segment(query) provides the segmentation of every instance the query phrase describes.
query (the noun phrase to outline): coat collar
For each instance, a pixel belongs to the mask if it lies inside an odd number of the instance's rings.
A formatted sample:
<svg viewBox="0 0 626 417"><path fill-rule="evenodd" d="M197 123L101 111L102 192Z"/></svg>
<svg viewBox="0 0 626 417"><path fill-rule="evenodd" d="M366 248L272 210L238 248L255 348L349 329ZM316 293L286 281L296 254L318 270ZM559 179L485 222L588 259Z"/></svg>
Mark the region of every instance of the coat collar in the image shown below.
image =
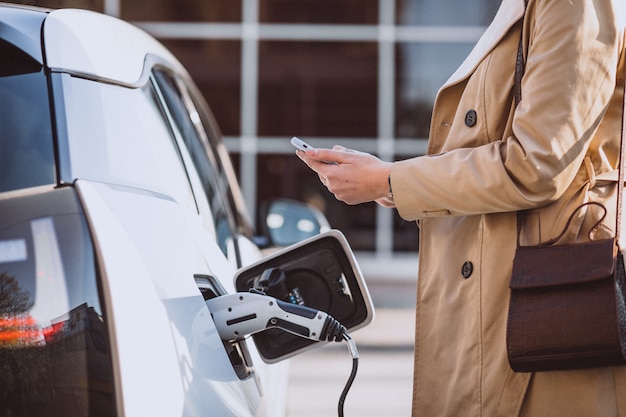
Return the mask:
<svg viewBox="0 0 626 417"><path fill-rule="evenodd" d="M454 84L468 77L476 68L482 60L497 44L501 40L511 27L523 17L525 9L524 0L503 0L499 9L493 20L468 56L458 69L452 75L443 86L442 89Z"/></svg>

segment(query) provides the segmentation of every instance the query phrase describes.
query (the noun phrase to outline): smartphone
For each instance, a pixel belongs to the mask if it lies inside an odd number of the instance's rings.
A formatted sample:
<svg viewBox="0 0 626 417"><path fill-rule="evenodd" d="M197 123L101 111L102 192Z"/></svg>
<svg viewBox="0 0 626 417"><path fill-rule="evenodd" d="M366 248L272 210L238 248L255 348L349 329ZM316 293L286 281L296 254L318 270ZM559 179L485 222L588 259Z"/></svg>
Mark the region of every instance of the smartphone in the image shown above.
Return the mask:
<svg viewBox="0 0 626 417"><path fill-rule="evenodd" d="M305 151L311 149L315 149L314 147L308 144L299 138L295 136L291 138L291 144L301 151Z"/></svg>
<svg viewBox="0 0 626 417"><path fill-rule="evenodd" d="M295 136L291 138L291 144L298 149L302 151L310 150L311 149L315 149L314 147L305 142L299 138ZM335 165L338 163L334 162L320 161L326 164Z"/></svg>

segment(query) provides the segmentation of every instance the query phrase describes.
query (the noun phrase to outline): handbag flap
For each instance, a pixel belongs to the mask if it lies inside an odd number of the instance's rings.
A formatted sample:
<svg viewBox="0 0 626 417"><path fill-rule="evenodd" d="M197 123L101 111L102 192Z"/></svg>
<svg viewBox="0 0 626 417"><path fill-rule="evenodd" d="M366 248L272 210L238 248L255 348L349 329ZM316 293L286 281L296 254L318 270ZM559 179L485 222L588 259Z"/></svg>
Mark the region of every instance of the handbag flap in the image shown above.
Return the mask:
<svg viewBox="0 0 626 417"><path fill-rule="evenodd" d="M510 283L510 289L526 289L586 283L604 279L611 276L614 268L615 240L613 238L588 242L572 244L548 246L518 246L514 259L512 277Z"/></svg>

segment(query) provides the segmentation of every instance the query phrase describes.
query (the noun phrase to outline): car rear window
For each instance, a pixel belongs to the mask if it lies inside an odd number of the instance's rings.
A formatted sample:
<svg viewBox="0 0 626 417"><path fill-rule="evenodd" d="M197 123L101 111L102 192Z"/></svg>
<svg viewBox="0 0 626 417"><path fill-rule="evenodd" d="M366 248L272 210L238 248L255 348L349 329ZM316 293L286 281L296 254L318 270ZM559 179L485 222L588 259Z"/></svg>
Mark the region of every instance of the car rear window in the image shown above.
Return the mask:
<svg viewBox="0 0 626 417"><path fill-rule="evenodd" d="M0 276L0 416L28 416L32 417L57 416L108 417L116 416L111 349L108 336L108 322L98 288L96 262L86 222L79 208L78 201L71 187L38 193L31 193L18 197L0 199Z"/></svg>
<svg viewBox="0 0 626 417"><path fill-rule="evenodd" d="M0 192L15 190L47 184L55 183L53 143L50 108L46 78L42 66L22 51L6 41L0 39L0 99L0 169Z"/></svg>

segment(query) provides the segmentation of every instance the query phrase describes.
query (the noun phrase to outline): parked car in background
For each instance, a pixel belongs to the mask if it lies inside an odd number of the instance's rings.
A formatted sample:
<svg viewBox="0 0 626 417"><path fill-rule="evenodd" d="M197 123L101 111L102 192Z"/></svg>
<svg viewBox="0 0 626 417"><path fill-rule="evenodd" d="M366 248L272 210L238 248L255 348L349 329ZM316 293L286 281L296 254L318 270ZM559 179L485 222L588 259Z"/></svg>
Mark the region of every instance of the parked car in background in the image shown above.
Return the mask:
<svg viewBox="0 0 626 417"><path fill-rule="evenodd" d="M132 25L101 14L74 9L47 10L0 3L0 311L0 416L17 416L279 416L284 414L287 377L284 358L317 345L312 342L298 343L274 333L265 334L267 352L262 355L251 339L224 340L218 333L206 300L249 289L266 267L283 268L304 290L308 306L329 311L349 329L365 326L372 318L371 302L346 244L324 244L326 223L318 214L283 200L269 213L264 241L284 246L312 237L263 260L216 122L189 76L176 58L154 39ZM281 225L296 225L307 224L292 241ZM243 287L235 289L235 276L244 277ZM341 240L336 233L329 236L334 243Z"/></svg>

